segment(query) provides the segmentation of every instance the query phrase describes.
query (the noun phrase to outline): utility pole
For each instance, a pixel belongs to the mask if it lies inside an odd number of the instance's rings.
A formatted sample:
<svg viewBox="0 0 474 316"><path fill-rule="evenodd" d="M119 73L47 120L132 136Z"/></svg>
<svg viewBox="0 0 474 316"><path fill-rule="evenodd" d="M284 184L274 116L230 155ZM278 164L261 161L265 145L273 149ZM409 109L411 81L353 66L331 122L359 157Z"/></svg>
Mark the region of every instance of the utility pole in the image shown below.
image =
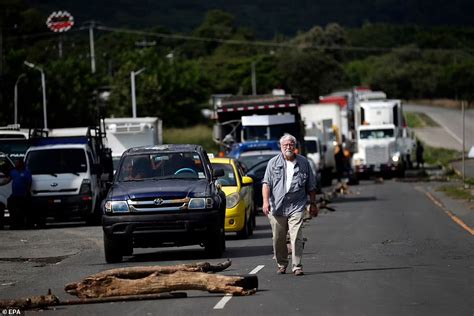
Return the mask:
<svg viewBox="0 0 474 316"><path fill-rule="evenodd" d="M465 101L461 101L462 111L462 178L463 184L465 187Z"/></svg>
<svg viewBox="0 0 474 316"><path fill-rule="evenodd" d="M96 71L95 55L94 38L94 33L95 21L91 21L89 25L89 31L90 51L91 67L91 71L94 75Z"/></svg>
<svg viewBox="0 0 474 316"><path fill-rule="evenodd" d="M257 95L256 80L256 73L255 68L256 62L253 61L251 64L251 71L252 89L252 95Z"/></svg>

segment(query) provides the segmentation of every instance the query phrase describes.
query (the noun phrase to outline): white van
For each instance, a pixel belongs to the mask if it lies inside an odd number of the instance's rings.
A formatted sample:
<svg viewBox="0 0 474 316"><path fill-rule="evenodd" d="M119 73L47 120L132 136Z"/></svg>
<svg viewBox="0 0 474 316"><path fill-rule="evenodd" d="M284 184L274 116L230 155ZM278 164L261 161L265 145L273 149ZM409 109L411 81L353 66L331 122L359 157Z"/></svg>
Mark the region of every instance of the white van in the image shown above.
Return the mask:
<svg viewBox="0 0 474 316"><path fill-rule="evenodd" d="M87 221L93 222L100 215L99 210L101 186L98 177L100 168L92 151L88 144L55 144L30 147L26 153L25 162L26 167L32 174L32 207L34 212L42 212L35 217L40 218L40 224L44 224L46 217L53 216L56 220L67 219L78 216Z"/></svg>

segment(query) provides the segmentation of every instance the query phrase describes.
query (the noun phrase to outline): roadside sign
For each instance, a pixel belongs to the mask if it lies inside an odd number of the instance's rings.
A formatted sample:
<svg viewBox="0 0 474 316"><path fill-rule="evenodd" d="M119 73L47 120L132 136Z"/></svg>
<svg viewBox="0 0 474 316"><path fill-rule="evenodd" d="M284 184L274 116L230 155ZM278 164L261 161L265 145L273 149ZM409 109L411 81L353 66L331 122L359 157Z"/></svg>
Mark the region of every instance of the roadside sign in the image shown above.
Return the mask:
<svg viewBox="0 0 474 316"><path fill-rule="evenodd" d="M68 12L66 11L54 11L47 19L46 24L51 31L56 32L65 32L69 30L74 24L74 19L72 15Z"/></svg>

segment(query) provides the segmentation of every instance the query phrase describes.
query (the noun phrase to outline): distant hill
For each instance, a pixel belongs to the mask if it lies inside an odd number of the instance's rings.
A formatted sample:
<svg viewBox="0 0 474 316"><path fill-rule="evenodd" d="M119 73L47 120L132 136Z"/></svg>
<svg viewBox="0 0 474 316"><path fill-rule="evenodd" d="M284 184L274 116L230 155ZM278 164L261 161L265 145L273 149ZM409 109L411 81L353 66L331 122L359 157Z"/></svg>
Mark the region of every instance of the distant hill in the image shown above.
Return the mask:
<svg viewBox="0 0 474 316"><path fill-rule="evenodd" d="M45 14L57 10L69 10L78 24L88 20L96 20L110 26L144 27L161 26L175 32L187 32L199 25L207 11L214 9L226 11L234 15L238 26L252 28L260 38L271 38L277 34L292 36L298 31L305 31L316 25L322 26L335 21L344 27L358 27L365 23L413 24L427 26L474 26L474 19L471 14L474 10L474 0L453 0L449 1L441 0L361 0L357 1L351 0L290 0L209 0L205 1L187 0L97 0L93 1L73 0L27 0L26 2L39 9Z"/></svg>

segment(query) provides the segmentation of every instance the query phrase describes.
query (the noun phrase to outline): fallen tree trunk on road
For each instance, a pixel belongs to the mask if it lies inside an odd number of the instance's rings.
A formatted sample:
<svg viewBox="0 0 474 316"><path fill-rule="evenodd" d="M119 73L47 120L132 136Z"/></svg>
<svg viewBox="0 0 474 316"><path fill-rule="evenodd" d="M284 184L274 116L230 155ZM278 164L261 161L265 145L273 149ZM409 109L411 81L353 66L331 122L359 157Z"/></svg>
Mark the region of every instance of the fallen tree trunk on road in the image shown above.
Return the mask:
<svg viewBox="0 0 474 316"><path fill-rule="evenodd" d="M213 293L226 293L240 296L254 294L258 286L258 280L256 276L227 276L196 272L177 271L172 273L159 273L155 272L146 277L137 279L120 278L109 275L96 277L90 276L79 282L68 284L65 289L69 294L77 296L80 298L93 298L134 295L152 294L184 290L201 290Z"/></svg>
<svg viewBox="0 0 474 316"><path fill-rule="evenodd" d="M98 298L94 298L60 301L58 297L51 294L39 296L34 296L20 299L4 300L0 300L0 309L18 309L22 310L43 309L54 306L77 305L92 304L101 303L129 301L150 300L178 298L186 298L187 294L183 292L174 292L172 293L164 293L144 295L137 295L121 296Z"/></svg>
<svg viewBox="0 0 474 316"><path fill-rule="evenodd" d="M228 268L232 263L229 259L227 261L213 265L207 262L202 262L191 264L185 264L170 266L149 266L131 267L112 269L100 272L96 274L90 276L87 278L96 278L109 276L113 276L119 278L132 279L136 279L145 277L150 275L156 272L162 274L169 274L173 273L177 271L196 272L220 272Z"/></svg>
<svg viewBox="0 0 474 316"><path fill-rule="evenodd" d="M55 295L47 294L49 295L33 296L29 297L20 299L0 300L0 309L4 310L10 308L17 308L21 310L33 309L42 308L55 305L59 303L59 299Z"/></svg>
<svg viewBox="0 0 474 316"><path fill-rule="evenodd" d="M214 293L227 293L235 295L247 295L254 294L258 287L258 280L256 276L227 276L205 273L223 271L231 265L231 260L214 265L206 262L168 266L131 267L106 270L87 277L79 282L67 284L64 291L80 298L79 300L60 301L59 298L49 292L48 295L27 297L22 299L0 300L0 308L18 308L24 310L46 308L52 306L86 304L100 303L118 301L144 300L151 299L180 298L188 297L186 293L172 291L185 290L202 290Z"/></svg>

